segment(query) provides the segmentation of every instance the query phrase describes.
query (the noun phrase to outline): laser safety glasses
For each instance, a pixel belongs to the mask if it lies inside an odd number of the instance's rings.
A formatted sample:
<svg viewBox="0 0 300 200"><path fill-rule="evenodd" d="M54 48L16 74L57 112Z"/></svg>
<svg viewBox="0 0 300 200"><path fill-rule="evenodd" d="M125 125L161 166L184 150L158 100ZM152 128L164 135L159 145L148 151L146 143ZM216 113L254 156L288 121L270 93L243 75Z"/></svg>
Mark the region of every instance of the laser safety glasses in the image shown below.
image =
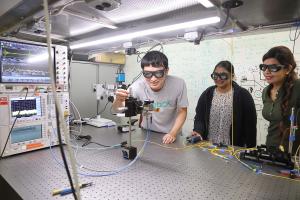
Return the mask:
<svg viewBox="0 0 300 200"><path fill-rule="evenodd" d="M217 80L219 76L220 80L226 80L230 77L229 76L227 73L217 73L215 72L211 74L211 77L213 80Z"/></svg>
<svg viewBox="0 0 300 200"><path fill-rule="evenodd" d="M264 64L260 64L259 66L260 70L264 72L265 71L268 69L270 72L277 72L286 67L284 65L274 64L268 65Z"/></svg>
<svg viewBox="0 0 300 200"><path fill-rule="evenodd" d="M157 78L162 78L164 75L165 74L165 70L159 70L155 71L143 71L143 76L146 78L152 78L152 76L155 76Z"/></svg>

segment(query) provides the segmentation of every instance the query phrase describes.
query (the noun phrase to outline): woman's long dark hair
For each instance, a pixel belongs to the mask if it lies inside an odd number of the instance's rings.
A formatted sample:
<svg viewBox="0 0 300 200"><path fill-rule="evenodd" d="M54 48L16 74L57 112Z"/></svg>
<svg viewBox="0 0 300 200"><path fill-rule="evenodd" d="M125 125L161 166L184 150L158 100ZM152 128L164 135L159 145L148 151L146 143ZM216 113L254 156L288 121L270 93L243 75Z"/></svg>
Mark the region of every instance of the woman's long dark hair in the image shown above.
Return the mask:
<svg viewBox="0 0 300 200"><path fill-rule="evenodd" d="M295 71L296 65L296 64L293 53L290 50L290 49L284 46L277 46L272 48L263 56L262 60L265 61L266 59L273 58L277 60L280 64L290 68L290 71L287 76L286 76L282 86L283 96L282 102L281 105L281 109L283 120L287 119L289 115L289 101L291 97L294 84L295 80L297 79L297 75ZM287 130L288 132L288 127L284 127L283 122L282 120L279 127L282 135L282 136L286 135ZM268 91L268 95L270 96L270 91L272 87L272 85ZM283 136L282 139L284 138Z"/></svg>

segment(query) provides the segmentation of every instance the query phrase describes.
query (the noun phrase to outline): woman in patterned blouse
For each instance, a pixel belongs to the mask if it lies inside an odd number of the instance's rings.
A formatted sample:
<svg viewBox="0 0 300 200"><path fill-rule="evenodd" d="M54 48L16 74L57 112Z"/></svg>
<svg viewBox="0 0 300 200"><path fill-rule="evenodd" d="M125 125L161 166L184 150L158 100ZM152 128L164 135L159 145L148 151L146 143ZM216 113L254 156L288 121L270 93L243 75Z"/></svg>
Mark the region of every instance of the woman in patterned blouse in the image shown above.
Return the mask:
<svg viewBox="0 0 300 200"><path fill-rule="evenodd" d="M198 101L194 123L193 135L200 135L205 140L209 139L214 143L239 146L244 147L252 147L256 146L256 125L257 119L255 107L253 99L249 92L245 89L239 86L236 82L232 81L234 74L234 66L228 61L220 61L215 67L211 77L214 81L215 85L208 88L203 92Z"/></svg>

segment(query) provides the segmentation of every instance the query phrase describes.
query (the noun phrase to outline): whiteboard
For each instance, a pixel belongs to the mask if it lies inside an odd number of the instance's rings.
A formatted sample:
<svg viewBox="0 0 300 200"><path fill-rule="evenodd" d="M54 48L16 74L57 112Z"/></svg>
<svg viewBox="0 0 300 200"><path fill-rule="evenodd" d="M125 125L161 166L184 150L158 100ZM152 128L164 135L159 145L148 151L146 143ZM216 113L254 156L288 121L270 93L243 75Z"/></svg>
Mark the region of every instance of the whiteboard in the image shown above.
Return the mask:
<svg viewBox="0 0 300 200"><path fill-rule="evenodd" d="M183 127L183 133L188 135L192 131L196 105L201 94L206 88L214 84L210 76L215 65L222 60L228 60L232 62L235 68L236 80L239 84L250 92L255 102L258 117L257 130L257 143L261 144L265 143L266 136L267 132L268 122L264 120L261 113L262 107L261 93L263 89L267 85L260 73L258 66L262 61L262 56L272 47L282 45L289 47L292 50L293 43L289 40L289 31L281 31L281 32L258 34L221 39L217 39L202 41L199 46L188 42L164 45L164 52L167 56L169 60L169 74L183 78L186 82L189 102L188 113L187 119ZM124 68L128 84L141 70L140 63L137 63L137 55L127 56L126 64ZM300 39L297 40L294 54L297 64L300 65ZM298 74L300 73L298 66ZM144 51L145 49L139 50Z"/></svg>

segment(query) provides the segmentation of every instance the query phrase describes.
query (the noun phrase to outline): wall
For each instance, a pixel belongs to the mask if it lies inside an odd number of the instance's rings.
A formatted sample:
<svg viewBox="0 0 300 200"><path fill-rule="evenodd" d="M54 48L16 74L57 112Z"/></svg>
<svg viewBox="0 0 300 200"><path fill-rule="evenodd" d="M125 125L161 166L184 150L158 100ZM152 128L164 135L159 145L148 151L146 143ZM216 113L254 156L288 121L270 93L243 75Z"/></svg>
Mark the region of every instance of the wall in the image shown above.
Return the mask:
<svg viewBox="0 0 300 200"><path fill-rule="evenodd" d="M115 74L117 70L117 66L108 64L101 64L86 62L73 61L70 66L71 71L70 72L70 81L71 85L70 90L70 95L71 101L75 104L79 111L82 117L92 117L96 116L97 105L96 96L93 90L93 84L98 83L105 84L103 83L111 84L115 84ZM114 116L110 114L111 103L109 103L103 114L101 114L102 117L112 119L117 122L119 121L119 118ZM107 99L103 99L100 103L99 107L99 111L103 110L106 103L107 103Z"/></svg>
<svg viewBox="0 0 300 200"><path fill-rule="evenodd" d="M188 115L187 120L183 128L184 134L189 134L193 127L193 121L195 113L195 109L198 99L201 94L208 86L213 85L210 75L214 67L219 61L227 59L232 62L235 68L236 80L239 84L248 89L251 93L255 101L258 118L258 134L257 139L259 144L265 142L266 131L268 124L261 116L262 103L261 98L261 93L266 84L262 79L258 66L261 62L262 57L271 47L279 45L284 45L292 49L292 43L289 38L289 31L284 31L280 32L268 33L261 34L240 36L231 38L202 41L200 45L195 45L186 42L174 44L164 45L164 52L168 57L169 60L170 74L178 76L182 78L186 81L189 101ZM127 60L124 69L126 73L127 82L130 82L141 70L140 63L137 63L137 56L127 56ZM299 67L300 64L300 40L296 41L295 57Z"/></svg>

